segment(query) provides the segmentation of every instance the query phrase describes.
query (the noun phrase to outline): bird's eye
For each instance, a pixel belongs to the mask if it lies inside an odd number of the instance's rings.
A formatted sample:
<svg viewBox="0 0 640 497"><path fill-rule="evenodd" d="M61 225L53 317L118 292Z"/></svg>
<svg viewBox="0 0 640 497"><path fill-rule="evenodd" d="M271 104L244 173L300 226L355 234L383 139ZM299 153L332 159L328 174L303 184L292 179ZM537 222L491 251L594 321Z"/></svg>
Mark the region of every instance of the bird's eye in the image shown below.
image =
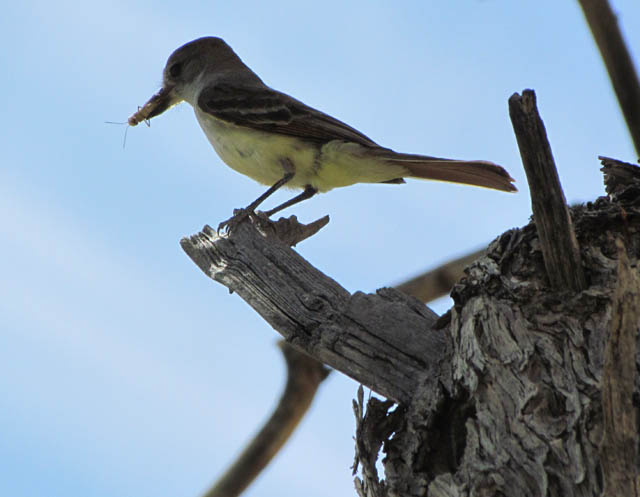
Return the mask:
<svg viewBox="0 0 640 497"><path fill-rule="evenodd" d="M169 69L169 73L172 78L176 78L179 77L182 72L182 64L180 63L174 63Z"/></svg>

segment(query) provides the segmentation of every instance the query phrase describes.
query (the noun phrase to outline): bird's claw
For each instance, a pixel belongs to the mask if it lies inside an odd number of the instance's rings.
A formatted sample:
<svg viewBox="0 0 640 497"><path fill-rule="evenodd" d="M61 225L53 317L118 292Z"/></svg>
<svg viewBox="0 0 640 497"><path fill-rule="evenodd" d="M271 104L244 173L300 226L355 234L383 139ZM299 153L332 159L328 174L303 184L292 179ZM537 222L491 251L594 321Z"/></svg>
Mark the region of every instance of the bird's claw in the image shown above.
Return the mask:
<svg viewBox="0 0 640 497"><path fill-rule="evenodd" d="M252 210L242 208L238 209L234 209L233 216L219 224L217 229L218 235L223 231L229 233L234 230L237 226L247 218L255 214Z"/></svg>

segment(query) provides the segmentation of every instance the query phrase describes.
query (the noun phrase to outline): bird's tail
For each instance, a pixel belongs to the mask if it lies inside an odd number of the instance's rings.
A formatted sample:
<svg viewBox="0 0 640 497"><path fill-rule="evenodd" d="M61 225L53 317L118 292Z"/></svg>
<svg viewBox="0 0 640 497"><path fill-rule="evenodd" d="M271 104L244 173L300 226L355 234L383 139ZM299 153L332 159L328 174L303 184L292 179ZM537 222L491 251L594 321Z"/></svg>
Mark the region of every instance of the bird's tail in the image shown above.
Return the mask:
<svg viewBox="0 0 640 497"><path fill-rule="evenodd" d="M511 183L515 181L503 167L488 161L474 160L470 161L462 160L454 160L418 155L398 153L390 150L376 153L387 163L403 167L409 172L408 176L418 178L458 183L483 187L509 192L514 192L518 189Z"/></svg>

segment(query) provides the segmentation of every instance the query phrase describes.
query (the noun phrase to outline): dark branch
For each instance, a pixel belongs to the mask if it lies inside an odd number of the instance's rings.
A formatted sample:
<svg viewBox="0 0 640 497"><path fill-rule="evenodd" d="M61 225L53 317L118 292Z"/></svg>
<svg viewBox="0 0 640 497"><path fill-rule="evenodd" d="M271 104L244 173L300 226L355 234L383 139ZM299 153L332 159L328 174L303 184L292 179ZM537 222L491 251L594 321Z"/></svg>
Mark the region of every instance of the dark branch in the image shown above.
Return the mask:
<svg viewBox="0 0 640 497"><path fill-rule="evenodd" d="M464 268L486 253L486 249L475 251L464 256L450 261L420 275L404 282L394 286L397 290L417 298L421 301L427 303L449 293L455 283L463 277L463 272Z"/></svg>
<svg viewBox="0 0 640 497"><path fill-rule="evenodd" d="M607 0L579 0L582 9L604 62L630 133L637 153L640 155L640 81L632 60L618 25L616 17Z"/></svg>
<svg viewBox="0 0 640 497"><path fill-rule="evenodd" d="M325 379L329 372L322 364L284 342L280 342L280 347L285 358L287 366L287 382L284 391L274 412L262 428L234 463L203 497L236 497L242 493L267 465L288 439L307 411L321 382Z"/></svg>
<svg viewBox="0 0 640 497"><path fill-rule="evenodd" d="M509 111L529 185L534 219L541 243L547 275L552 286L560 290L580 291L587 286L580 259L580 252L564 195L559 179L544 125L537 111L535 93L531 90L525 90L521 96L516 93L509 100Z"/></svg>

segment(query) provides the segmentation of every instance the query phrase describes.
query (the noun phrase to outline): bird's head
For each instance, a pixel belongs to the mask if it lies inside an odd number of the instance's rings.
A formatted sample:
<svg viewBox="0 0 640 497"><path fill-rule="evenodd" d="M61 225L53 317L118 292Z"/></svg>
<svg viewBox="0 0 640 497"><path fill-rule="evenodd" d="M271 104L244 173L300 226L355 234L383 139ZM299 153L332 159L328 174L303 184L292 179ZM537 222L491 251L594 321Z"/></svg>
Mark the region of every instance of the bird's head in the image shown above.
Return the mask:
<svg viewBox="0 0 640 497"><path fill-rule="evenodd" d="M155 94L134 114L128 120L129 125L134 126L145 120L158 116L171 107L183 101L195 105L198 94L206 85L211 84L218 78L224 78L237 73L238 67L246 67L228 44L220 38L214 37L203 37L190 42L180 47L171 54L164 68L162 88Z"/></svg>

